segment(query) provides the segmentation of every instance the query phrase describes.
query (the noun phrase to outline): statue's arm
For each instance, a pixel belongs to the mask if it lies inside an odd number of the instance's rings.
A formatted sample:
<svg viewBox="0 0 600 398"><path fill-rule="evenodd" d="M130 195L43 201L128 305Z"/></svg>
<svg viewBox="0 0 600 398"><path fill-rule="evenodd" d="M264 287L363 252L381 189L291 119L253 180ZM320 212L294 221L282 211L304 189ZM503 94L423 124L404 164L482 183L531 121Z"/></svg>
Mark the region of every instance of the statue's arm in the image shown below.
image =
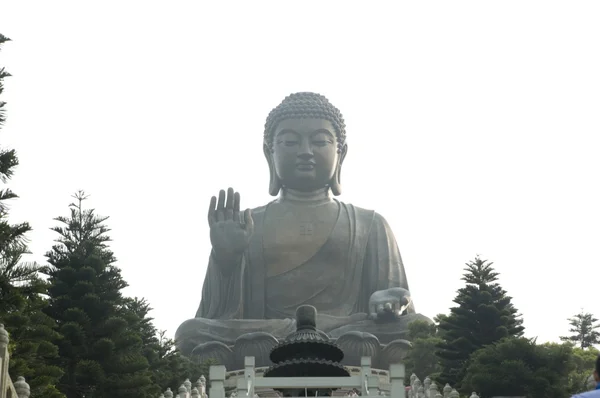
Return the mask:
<svg viewBox="0 0 600 398"><path fill-rule="evenodd" d="M220 263L211 252L203 285L201 302L196 315L197 318L219 319L238 319L241 312L242 298L242 281L245 258L246 257L242 256L226 264Z"/></svg>
<svg viewBox="0 0 600 398"><path fill-rule="evenodd" d="M391 228L385 218L378 213L374 213L369 239L367 245L367 256L369 279L371 286L371 292L380 291L392 288L400 288L409 290L405 269L395 237ZM414 312L414 305L411 303L407 310L410 313Z"/></svg>
<svg viewBox="0 0 600 398"><path fill-rule="evenodd" d="M227 256L221 257L218 256L214 249L212 249L209 260L209 266L216 267L221 274L226 277L231 275L239 266L243 260L243 254L235 255L237 254L232 254Z"/></svg>

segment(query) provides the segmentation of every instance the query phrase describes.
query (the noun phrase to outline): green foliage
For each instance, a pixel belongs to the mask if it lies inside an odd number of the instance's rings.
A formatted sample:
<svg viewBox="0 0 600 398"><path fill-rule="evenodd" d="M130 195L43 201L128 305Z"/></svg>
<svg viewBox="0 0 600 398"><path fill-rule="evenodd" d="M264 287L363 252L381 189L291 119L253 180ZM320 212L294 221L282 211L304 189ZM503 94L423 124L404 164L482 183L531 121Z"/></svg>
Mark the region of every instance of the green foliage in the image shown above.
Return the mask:
<svg viewBox="0 0 600 398"><path fill-rule="evenodd" d="M2 67L0 67L0 96L3 92L4 88L3 83L3 79L11 75ZM5 120L5 112L4 108L6 103L0 99L0 128L4 124ZM4 35L0 34L0 48L6 42L11 40ZM5 175L4 170L0 169L0 176ZM7 175L10 176L10 174Z"/></svg>
<svg viewBox="0 0 600 398"><path fill-rule="evenodd" d="M165 337L165 331L159 332L159 356L158 361L154 364L156 371L155 372L156 382L165 390L170 387L172 391L176 391L185 379L190 379L194 385L199 378L204 375L208 379L209 366L218 364L215 361L209 360L203 363L198 364L183 356L175 347L174 341Z"/></svg>
<svg viewBox="0 0 600 398"><path fill-rule="evenodd" d="M9 372L13 381L19 376L25 377L32 390L32 395L53 398L65 397L57 391L55 386L63 375L61 368L50 363L58 357L58 347L52 342L60 339L53 320L42 312L48 302L41 296L45 291L47 285L38 279L24 285L13 287L12 292L13 296L19 296L19 305L12 307L12 311L6 312L6 307L2 304L3 319L6 324L6 328L10 335L12 346Z"/></svg>
<svg viewBox="0 0 600 398"><path fill-rule="evenodd" d="M8 208L7 201L18 197L14 192L5 186L13 175L15 169L19 163L15 150L0 149L0 183L2 187L0 191L0 294L3 294L2 305L19 305L13 301L9 303L4 300L19 300L18 296L10 297L8 292L14 284L26 283L37 274L37 268L30 264L21 264L20 260L23 254L27 253L26 235L31 229L30 225L26 222L15 224L10 223L8 219ZM0 100L0 128L5 120L4 108L6 103ZM0 96L3 91L3 78L10 76L2 67L0 73ZM0 46L9 39L0 34Z"/></svg>
<svg viewBox="0 0 600 398"><path fill-rule="evenodd" d="M211 363L197 364L182 355L177 351L173 340L165 337L166 331L157 331L152 322L153 318L148 315L151 310L149 303L144 299L135 298L125 298L124 309L129 312L128 319L140 334L142 341L144 355L148 362L151 373L151 378L156 395L168 388L175 392L186 378L195 382L203 375L208 376L208 369Z"/></svg>
<svg viewBox="0 0 600 398"><path fill-rule="evenodd" d="M108 217L98 217L92 209L84 209L82 203L87 197L81 191L74 195L76 203L70 205L71 216L56 218L62 225L52 229L59 234L57 243L47 255L49 266L44 270L51 285L48 292L50 298L46 313L56 321L63 337L59 342L60 359L57 363L66 371L58 387L69 398L83 396L96 398L121 397L145 397L156 396L159 390L153 383L148 360L144 352L144 337L143 322L130 300L123 298L121 291L128 284L122 279L120 270L114 265L115 257L108 247L109 238L107 234L109 230L104 223Z"/></svg>
<svg viewBox="0 0 600 398"><path fill-rule="evenodd" d="M437 346L442 343L442 339L438 335L438 329L436 325L423 321L416 321L409 324L409 338L412 344L412 347L405 361L406 375L416 374L422 380L428 376L435 379L441 370L436 352ZM405 379L408 384L410 381L410 377Z"/></svg>
<svg viewBox="0 0 600 398"><path fill-rule="evenodd" d="M573 333L569 336L564 336L559 338L563 341L570 341L578 344L580 348L585 349L591 347L595 344L600 344L600 332L597 331L600 325L596 323L599 320L590 313L584 313L582 310L580 313L568 319L571 326L568 332Z"/></svg>
<svg viewBox="0 0 600 398"><path fill-rule="evenodd" d="M578 347L573 348L572 363L572 369L568 377L569 394L573 395L579 393L584 392L590 389L588 385L588 380L595 370L595 363L600 351L592 347L585 349Z"/></svg>
<svg viewBox="0 0 600 398"><path fill-rule="evenodd" d="M41 311L47 304L43 296L48 285L37 276L40 269L39 264L22 262L22 256L28 253L26 234L32 229L27 222L13 224L9 221L7 200L19 197L6 186L19 163L15 150L0 149L0 234L0 320L4 325L10 336L9 348L11 356L9 367L10 376L14 381L19 376L25 377L31 388L33 396L56 398L64 397L56 390L55 385L63 374L61 369L48 363L48 361L58 356L58 347L51 342L60 338L53 321ZM4 91L3 78L10 76L4 69L0 67L0 95ZM5 121L4 102L0 100L0 128ZM10 40L0 33L0 45Z"/></svg>
<svg viewBox="0 0 600 398"><path fill-rule="evenodd" d="M454 301L458 306L451 308L449 316L438 316L441 342L438 346L437 354L440 359L442 370L438 379L442 384L449 383L458 388L466 370L471 354L481 348L494 343L506 337L521 337L524 329L520 318L511 302L511 299L497 282L498 273L492 268L492 264L478 257L466 265L462 280L466 281L466 286L460 289Z"/></svg>
<svg viewBox="0 0 600 398"><path fill-rule="evenodd" d="M524 338L506 338L495 344L489 345L476 351L472 356L464 378L462 384L463 393L478 392L482 398L497 396L525 396L533 398L563 398L570 395L568 381L569 375L572 370L572 346L568 344L550 344L536 345L535 341Z"/></svg>

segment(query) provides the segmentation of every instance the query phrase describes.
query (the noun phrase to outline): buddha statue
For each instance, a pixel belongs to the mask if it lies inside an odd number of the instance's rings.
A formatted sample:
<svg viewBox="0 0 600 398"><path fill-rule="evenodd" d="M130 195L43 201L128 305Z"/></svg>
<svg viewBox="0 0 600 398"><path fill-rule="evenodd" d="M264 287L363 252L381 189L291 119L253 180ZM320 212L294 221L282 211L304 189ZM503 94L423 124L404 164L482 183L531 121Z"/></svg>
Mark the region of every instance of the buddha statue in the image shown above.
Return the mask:
<svg viewBox="0 0 600 398"><path fill-rule="evenodd" d="M229 351L238 348L267 359L270 347L295 331L295 311L301 305L312 305L318 310L317 323L321 332L351 351L357 351L356 357L387 346L406 337L409 323L415 320L432 321L416 312L410 295L404 267L394 236L386 220L376 212L360 208L336 199L341 193L341 170L348 149L344 119L339 110L320 94L300 92L288 96L268 115L264 130L263 149L270 171L269 193L277 198L267 204L254 209L240 210L240 194L231 188L211 198L208 214L212 247L199 307L195 317L186 321L178 328L175 338L178 347L184 355L196 354L203 358L211 357L225 361Z"/></svg>

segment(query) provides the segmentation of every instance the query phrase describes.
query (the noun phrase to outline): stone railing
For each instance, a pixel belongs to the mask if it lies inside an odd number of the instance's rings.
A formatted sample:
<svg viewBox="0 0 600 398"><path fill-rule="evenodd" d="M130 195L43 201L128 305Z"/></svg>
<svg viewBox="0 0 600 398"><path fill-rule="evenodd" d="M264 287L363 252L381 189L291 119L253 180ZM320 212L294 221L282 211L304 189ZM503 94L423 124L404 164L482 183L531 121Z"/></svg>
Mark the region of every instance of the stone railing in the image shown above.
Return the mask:
<svg viewBox="0 0 600 398"><path fill-rule="evenodd" d="M271 389L259 388L259 385L268 384L263 382L255 383L251 391L244 385L248 380L248 374L253 379L261 376L267 368L255 368L253 364L253 358L248 357L245 369L232 371L221 374L225 367L211 367L211 377L215 376L218 386L222 384L222 390L219 390L219 396L234 398L246 397L251 393L254 398L265 397L277 397L282 395ZM390 371L378 369L371 369L369 357L362 359L362 366L358 367L346 366L352 377L358 377L362 380L367 380L367 384L362 383L359 389L351 383L344 387L340 386L333 396L351 397L366 396L385 396L397 397L402 395L396 390L396 396L392 392L392 380L390 380ZM428 376L422 381L413 373L409 379L409 385L404 388L406 398L461 398L459 392L448 384L441 388ZM180 386L176 394L168 388L159 398L209 398L207 394L206 378L202 375L193 388L189 378ZM376 391L370 392L366 389L361 395L361 388L370 387ZM473 391L469 398L479 398L478 394ZM400 379L400 372L398 368L396 378ZM338 383L343 383L346 378L342 378ZM506 397L510 398L523 398L521 397Z"/></svg>
<svg viewBox="0 0 600 398"><path fill-rule="evenodd" d="M0 398L26 398L30 397L30 386L28 385L23 377L18 377L17 381L13 383L9 375L9 356L8 347L9 339L8 332L4 329L4 325L0 323Z"/></svg>
<svg viewBox="0 0 600 398"><path fill-rule="evenodd" d="M278 397L282 395L273 389L280 388L334 388L334 396L354 396L353 392L367 398L379 398L383 396L389 396L393 398L405 398L407 390L404 386L404 366L400 364L391 366L387 372L371 368L371 357L362 358L360 367L347 367L352 375L345 377L310 377L288 378L262 378L264 368L255 368L255 357L246 357L243 370L227 372L224 366L211 366L210 371L211 386L209 395L206 394L206 379L202 377L197 383L197 387L192 389L191 383L187 379L181 386L176 394L169 389L159 397L162 398L194 398L198 397L207 398L221 398L232 397L241 398Z"/></svg>
<svg viewBox="0 0 600 398"><path fill-rule="evenodd" d="M410 386L407 387L407 398L460 398L459 392L448 384L447 384L440 390L436 383L427 377L422 381L413 373L410 378ZM479 398L479 396L473 391L469 397L470 398ZM494 398L526 398L524 397L505 397L495 396Z"/></svg>
<svg viewBox="0 0 600 398"><path fill-rule="evenodd" d="M282 389L293 390L320 389L334 390L332 396L340 396L357 395L370 398L379 398L384 395L393 398L406 398L406 391L404 384L404 364L392 364L386 373L385 382L380 376L381 371L371 368L371 357L365 357L361 358L361 365L352 371L350 376L344 377L262 377L258 375L254 357L246 357L244 361L244 369L239 376L233 374L239 372L227 372L224 366L210 366L210 398L222 398L231 397L244 398L275 397L282 396L277 390ZM226 395L226 378L235 380L235 389Z"/></svg>
<svg viewBox="0 0 600 398"><path fill-rule="evenodd" d="M428 377L425 378L423 382L413 373L410 378L410 385L407 389L407 398L459 398L460 396L457 390L453 388L448 384L447 384L440 390L435 382ZM477 394L473 392L470 398L479 398Z"/></svg>
<svg viewBox="0 0 600 398"><path fill-rule="evenodd" d="M368 396L393 396L389 370L371 369L369 357L363 359L361 367L346 366L352 376L367 380L367 384L358 386L350 385L338 388L333 396L349 397ZM255 384L251 391L247 391L248 387L243 385L248 382L248 374L252 379L262 376L267 367L255 368L251 358L247 358L245 369L226 372L224 377L219 374L225 368L215 367L211 377L217 375L217 384L222 383L223 393L219 393L226 397L235 398L247 397L251 393L254 398L265 397L276 397L282 395L271 389L260 388ZM447 384L441 389L428 376L422 381L413 373L409 380L409 385L404 388L405 398L460 398L458 391ZM168 389L158 398L208 398L206 387L206 380L203 375L196 383L196 387L192 388L192 383L187 379L179 388L177 394ZM469 398L480 398L474 391ZM371 387L372 391L360 391L366 387ZM397 396L403 396L396 391ZM339 384L345 381L340 379ZM219 377L223 377L221 382Z"/></svg>
<svg viewBox="0 0 600 398"><path fill-rule="evenodd" d="M179 388L176 396L173 391L169 388L162 394L161 394L159 398L208 398L206 391L206 378L202 375L198 380L192 389L192 384L189 379L186 379Z"/></svg>

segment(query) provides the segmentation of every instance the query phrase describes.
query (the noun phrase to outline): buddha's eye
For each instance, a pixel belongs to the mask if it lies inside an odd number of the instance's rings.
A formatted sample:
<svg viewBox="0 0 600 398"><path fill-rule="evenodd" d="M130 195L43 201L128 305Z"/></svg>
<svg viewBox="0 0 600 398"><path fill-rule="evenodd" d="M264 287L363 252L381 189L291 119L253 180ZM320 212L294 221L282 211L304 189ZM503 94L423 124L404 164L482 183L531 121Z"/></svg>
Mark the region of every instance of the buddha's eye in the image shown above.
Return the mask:
<svg viewBox="0 0 600 398"><path fill-rule="evenodd" d="M329 142L330 141L324 140L314 140L313 143L313 145L322 147L326 146Z"/></svg>
<svg viewBox="0 0 600 398"><path fill-rule="evenodd" d="M292 138L288 139L280 139L275 142L279 145L287 146L289 147L294 146L298 144L298 141Z"/></svg>

